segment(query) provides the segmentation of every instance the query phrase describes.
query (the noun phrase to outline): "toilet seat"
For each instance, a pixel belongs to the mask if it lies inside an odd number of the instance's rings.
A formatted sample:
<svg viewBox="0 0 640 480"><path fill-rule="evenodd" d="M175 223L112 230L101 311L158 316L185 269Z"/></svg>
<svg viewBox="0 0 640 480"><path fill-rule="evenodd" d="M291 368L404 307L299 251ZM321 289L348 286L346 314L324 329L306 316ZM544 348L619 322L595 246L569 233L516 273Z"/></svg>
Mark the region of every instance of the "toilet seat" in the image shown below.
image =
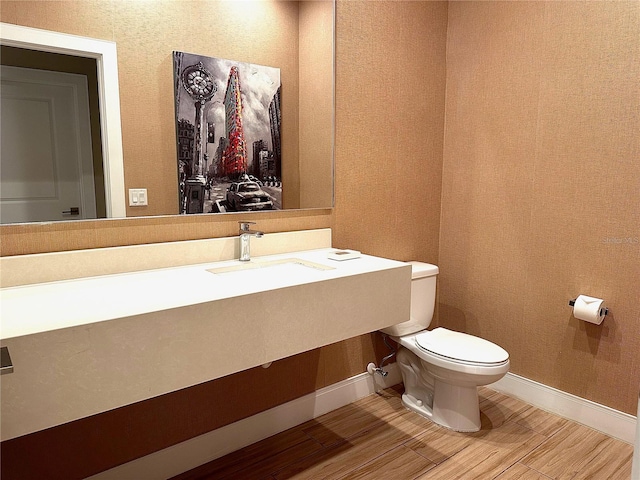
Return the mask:
<svg viewBox="0 0 640 480"><path fill-rule="evenodd" d="M440 327L430 331L426 331L415 336L415 343L418 348L446 361L475 366L494 366L503 365L509 361L508 352L499 346L487 340L464 333L449 330L445 328Z"/></svg>

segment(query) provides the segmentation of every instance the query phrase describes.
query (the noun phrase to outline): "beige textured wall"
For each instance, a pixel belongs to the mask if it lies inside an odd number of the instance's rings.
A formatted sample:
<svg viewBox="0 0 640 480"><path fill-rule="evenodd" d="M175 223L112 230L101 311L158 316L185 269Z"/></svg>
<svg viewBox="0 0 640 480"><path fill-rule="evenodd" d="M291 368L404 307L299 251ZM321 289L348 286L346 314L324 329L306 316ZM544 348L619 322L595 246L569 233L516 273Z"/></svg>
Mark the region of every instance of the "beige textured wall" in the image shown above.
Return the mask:
<svg viewBox="0 0 640 480"><path fill-rule="evenodd" d="M335 246L398 259L437 262L444 116L445 58L447 2L358 2L349 0L337 2L336 86L336 204L334 209L262 213L251 215L263 231L271 232L332 226ZM97 416L2 443L2 478L80 478L192 437L292 399L364 371L368 361L387 354L386 348L369 335L342 342L275 363L270 369L254 369ZM2 255L236 235L238 214L182 217L163 217L65 223L32 226L10 225L0 227ZM169 2L84 1L67 2L68 13L54 25L35 25L111 40L113 25L109 20L126 4L142 9L158 4L158 8L168 8ZM17 13L26 2L1 2L0 19L4 22L29 24L30 15ZM133 136L125 133L125 163L143 153ZM169 29L177 49L194 50L181 32ZM61 5L46 1L31 7L46 15ZM173 117L159 128L173 136ZM172 17L167 9L163 26L171 25ZM166 111L173 100L159 99ZM143 47L153 51L154 43Z"/></svg>
<svg viewBox="0 0 640 480"><path fill-rule="evenodd" d="M398 259L437 262L440 207L445 78L446 2L350 1L338 3L337 123L336 140L336 207L334 211L334 235L336 246L343 248L359 248L367 253Z"/></svg>
<svg viewBox="0 0 640 480"><path fill-rule="evenodd" d="M504 346L510 353L514 373L635 415L640 375L640 126L640 2L614 2L450 2L449 9L446 114L440 242L440 324L486 337ZM567 301L582 293L607 299L611 312L600 327L573 319Z"/></svg>

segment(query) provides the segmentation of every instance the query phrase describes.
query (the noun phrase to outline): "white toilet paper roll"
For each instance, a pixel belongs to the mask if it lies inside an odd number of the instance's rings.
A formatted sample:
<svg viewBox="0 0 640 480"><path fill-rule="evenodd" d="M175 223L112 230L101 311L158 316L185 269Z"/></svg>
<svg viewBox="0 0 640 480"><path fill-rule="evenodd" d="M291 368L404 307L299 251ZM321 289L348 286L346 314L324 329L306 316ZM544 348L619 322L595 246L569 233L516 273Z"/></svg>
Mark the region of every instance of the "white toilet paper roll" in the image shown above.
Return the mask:
<svg viewBox="0 0 640 480"><path fill-rule="evenodd" d="M575 301L573 312L575 318L595 324L600 325L604 319L606 310L603 299L601 299L584 295L579 295Z"/></svg>

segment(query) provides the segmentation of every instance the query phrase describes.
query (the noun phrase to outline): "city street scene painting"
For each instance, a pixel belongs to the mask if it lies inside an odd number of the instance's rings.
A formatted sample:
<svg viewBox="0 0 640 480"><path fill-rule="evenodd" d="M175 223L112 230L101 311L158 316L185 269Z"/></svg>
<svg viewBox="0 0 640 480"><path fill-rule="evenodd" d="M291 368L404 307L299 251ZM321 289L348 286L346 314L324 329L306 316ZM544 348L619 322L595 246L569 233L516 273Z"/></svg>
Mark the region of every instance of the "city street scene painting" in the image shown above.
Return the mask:
<svg viewBox="0 0 640 480"><path fill-rule="evenodd" d="M282 196L281 157L280 69L181 52L173 52L177 143L177 161L179 188L179 210L181 214L210 213L280 209Z"/></svg>

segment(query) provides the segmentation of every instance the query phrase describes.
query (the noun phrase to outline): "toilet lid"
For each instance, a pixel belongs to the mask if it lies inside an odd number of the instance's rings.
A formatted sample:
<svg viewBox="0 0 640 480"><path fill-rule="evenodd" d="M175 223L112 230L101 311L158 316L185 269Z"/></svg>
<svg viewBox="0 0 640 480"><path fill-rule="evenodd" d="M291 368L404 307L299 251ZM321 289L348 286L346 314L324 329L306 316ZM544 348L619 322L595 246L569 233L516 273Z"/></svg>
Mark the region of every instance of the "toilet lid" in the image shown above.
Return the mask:
<svg viewBox="0 0 640 480"><path fill-rule="evenodd" d="M417 346L422 349L431 353L456 361L467 363L488 365L495 364L501 364L507 361L509 358L508 352L499 346L491 342L481 338L459 332L453 331L441 327L417 335L415 339Z"/></svg>

